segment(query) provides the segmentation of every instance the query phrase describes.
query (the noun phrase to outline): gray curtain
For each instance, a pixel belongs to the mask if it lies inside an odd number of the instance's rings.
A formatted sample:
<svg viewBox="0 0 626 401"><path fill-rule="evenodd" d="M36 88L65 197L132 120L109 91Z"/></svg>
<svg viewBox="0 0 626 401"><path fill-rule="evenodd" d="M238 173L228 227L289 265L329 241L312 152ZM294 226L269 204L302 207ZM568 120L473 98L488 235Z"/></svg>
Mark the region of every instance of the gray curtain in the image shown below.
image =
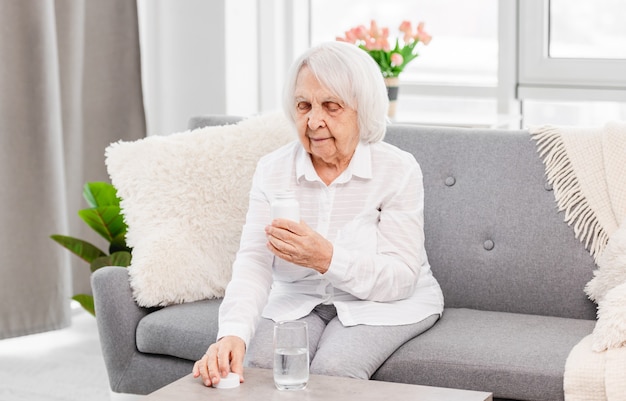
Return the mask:
<svg viewBox="0 0 626 401"><path fill-rule="evenodd" d="M137 5L135 0L0 0L0 224L0 339L61 328L70 324L70 297L77 293L91 293L88 265L49 239L50 234L64 234L86 239L106 248L106 244L79 219L77 211L87 206L82 197L82 186L89 181L109 181L104 162L104 150L109 143L122 139L133 140L145 136L146 129L142 97Z"/></svg>

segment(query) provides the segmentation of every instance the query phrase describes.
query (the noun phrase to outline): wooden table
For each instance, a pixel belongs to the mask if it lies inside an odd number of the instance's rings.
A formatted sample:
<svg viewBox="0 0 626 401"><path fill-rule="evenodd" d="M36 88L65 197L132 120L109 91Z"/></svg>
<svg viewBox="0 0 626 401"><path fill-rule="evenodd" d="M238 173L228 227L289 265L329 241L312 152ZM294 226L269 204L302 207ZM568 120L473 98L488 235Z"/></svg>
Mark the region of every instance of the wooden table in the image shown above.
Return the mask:
<svg viewBox="0 0 626 401"><path fill-rule="evenodd" d="M339 377L316 375L311 375L306 389L298 391L279 391L274 387L272 370L265 369L245 368L245 382L238 387L230 389L207 388L190 374L156 391L145 397L145 401L176 401L180 400L191 401L229 401L250 400L261 401L286 400L309 401L372 401L391 400L395 401L408 400L431 401L492 401L492 393L397 383L369 380L362 380Z"/></svg>

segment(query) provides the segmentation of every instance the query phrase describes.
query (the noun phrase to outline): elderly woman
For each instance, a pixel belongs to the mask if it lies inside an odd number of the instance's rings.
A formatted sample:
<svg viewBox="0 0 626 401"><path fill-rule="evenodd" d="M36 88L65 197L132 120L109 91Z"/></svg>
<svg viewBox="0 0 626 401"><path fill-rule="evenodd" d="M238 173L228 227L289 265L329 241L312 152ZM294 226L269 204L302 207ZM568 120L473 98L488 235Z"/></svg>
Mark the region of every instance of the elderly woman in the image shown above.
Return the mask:
<svg viewBox="0 0 626 401"><path fill-rule="evenodd" d="M244 358L247 366L271 368L273 361L272 335L274 321L301 319L309 325L310 373L368 379L399 346L428 329L436 322L443 310L443 298L439 285L432 275L424 246L422 174L418 164L412 155L382 141L385 133L388 102L384 82L377 65L369 55L354 45L338 42L328 42L309 49L293 65L285 86L284 108L300 139L263 157L258 164L251 189L249 209L233 271L220 311L218 340L194 366L193 371L208 386L216 383L231 371L243 378ZM300 223L281 218L270 221L270 202L275 192L293 190L300 204Z"/></svg>

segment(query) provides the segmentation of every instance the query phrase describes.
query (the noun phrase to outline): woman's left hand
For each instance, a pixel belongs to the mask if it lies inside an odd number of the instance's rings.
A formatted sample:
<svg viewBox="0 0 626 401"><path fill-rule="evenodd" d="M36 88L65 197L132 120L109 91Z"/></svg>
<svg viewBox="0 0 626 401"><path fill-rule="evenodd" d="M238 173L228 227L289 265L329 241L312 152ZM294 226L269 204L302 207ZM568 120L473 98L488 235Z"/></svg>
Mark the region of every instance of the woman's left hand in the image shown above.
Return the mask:
<svg viewBox="0 0 626 401"><path fill-rule="evenodd" d="M267 245L268 249L275 255L286 261L305 267L311 268L321 273L325 273L328 269L333 255L333 244L303 222L297 223L293 221L285 219L276 219L264 229L268 240Z"/></svg>

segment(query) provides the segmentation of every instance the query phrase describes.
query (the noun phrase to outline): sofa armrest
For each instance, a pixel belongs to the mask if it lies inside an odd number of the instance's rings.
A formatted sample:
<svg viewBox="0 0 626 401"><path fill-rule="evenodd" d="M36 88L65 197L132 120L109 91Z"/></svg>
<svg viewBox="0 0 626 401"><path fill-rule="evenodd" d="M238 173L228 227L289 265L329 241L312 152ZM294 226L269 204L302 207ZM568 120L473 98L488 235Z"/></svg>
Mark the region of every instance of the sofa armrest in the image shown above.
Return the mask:
<svg viewBox="0 0 626 401"><path fill-rule="evenodd" d="M123 375L137 353L135 332L139 321L153 310L138 306L133 298L128 275L128 271L125 267L109 266L99 269L92 274L91 279L98 329L103 355L109 378L111 388L115 390L119 382L123 380Z"/></svg>

